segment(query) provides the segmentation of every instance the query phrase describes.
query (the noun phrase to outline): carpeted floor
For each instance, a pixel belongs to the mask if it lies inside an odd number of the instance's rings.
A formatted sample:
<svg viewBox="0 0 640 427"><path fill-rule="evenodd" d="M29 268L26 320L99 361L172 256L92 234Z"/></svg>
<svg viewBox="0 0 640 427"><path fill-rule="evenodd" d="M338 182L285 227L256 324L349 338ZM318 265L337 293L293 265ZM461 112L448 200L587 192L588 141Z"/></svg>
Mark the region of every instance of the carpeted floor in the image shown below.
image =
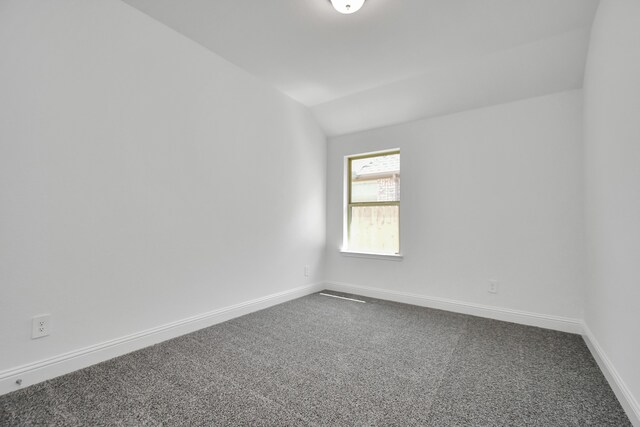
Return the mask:
<svg viewBox="0 0 640 427"><path fill-rule="evenodd" d="M480 426L631 426L628 420L580 336L368 298L361 303L313 294L96 365L4 396L0 396L0 426L27 425L258 425L281 426L291 425Z"/></svg>

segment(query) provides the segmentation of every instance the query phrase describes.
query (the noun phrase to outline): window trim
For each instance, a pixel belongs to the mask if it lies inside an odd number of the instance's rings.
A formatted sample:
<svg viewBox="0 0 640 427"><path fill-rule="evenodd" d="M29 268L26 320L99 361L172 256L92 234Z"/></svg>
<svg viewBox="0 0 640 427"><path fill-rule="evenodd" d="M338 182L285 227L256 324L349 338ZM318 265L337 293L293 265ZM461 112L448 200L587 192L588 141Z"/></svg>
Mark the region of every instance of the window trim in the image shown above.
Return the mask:
<svg viewBox="0 0 640 427"><path fill-rule="evenodd" d="M346 179L344 182L346 186L345 203L343 242L343 248L340 250L343 255L368 258L401 260L403 257L401 249L401 210L400 201L380 202L359 202L351 203L352 179L352 161L375 157L379 157L388 155L401 154L399 147L394 149L384 150L359 154L345 156L345 164ZM366 252L349 250L350 235L351 231L351 211L354 206L398 206L398 253L386 253Z"/></svg>
<svg viewBox="0 0 640 427"><path fill-rule="evenodd" d="M359 258L364 258L384 260L391 261L402 261L404 257L403 253L393 254L375 253L365 252L361 252L345 250L341 250L340 252L343 256Z"/></svg>

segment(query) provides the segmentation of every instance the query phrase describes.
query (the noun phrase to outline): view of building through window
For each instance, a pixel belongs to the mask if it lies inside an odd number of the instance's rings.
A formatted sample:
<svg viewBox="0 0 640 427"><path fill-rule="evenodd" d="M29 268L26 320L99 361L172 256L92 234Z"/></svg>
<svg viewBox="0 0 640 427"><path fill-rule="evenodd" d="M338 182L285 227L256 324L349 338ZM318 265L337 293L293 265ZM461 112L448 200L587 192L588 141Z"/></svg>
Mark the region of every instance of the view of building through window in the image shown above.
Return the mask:
<svg viewBox="0 0 640 427"><path fill-rule="evenodd" d="M382 254L398 254L400 250L399 227L400 195L400 154L397 150L393 152L355 156L348 158L348 207L347 212L348 234L347 238L349 251Z"/></svg>

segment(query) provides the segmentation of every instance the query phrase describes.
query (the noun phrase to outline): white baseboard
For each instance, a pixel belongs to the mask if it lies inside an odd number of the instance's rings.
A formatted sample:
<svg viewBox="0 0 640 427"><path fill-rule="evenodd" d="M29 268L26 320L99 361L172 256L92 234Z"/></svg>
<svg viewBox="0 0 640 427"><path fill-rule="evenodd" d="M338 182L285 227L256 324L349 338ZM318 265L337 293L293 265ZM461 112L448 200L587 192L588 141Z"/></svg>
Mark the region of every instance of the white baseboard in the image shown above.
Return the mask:
<svg viewBox="0 0 640 427"><path fill-rule="evenodd" d="M625 411L633 426L640 427L640 406L606 354L586 323L583 326L584 332L583 337L585 342L608 382Z"/></svg>
<svg viewBox="0 0 640 427"><path fill-rule="evenodd" d="M277 293L208 312L139 332L69 352L53 357L6 370L0 372L0 395L74 371L173 338L265 308L320 291L325 288L323 284L312 284ZM15 382L22 379L21 386Z"/></svg>
<svg viewBox="0 0 640 427"><path fill-rule="evenodd" d="M394 291L339 282L326 282L326 289L340 292L351 293L364 296L438 309L515 323L578 334L582 334L582 320L576 319L535 313L483 305L436 297L432 297L404 292Z"/></svg>

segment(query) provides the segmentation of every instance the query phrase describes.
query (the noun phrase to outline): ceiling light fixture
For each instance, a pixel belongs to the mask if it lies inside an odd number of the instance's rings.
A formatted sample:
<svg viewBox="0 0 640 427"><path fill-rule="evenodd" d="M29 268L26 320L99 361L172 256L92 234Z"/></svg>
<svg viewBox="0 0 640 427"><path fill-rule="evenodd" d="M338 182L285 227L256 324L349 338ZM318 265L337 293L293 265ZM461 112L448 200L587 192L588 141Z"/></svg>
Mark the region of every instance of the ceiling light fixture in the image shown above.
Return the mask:
<svg viewBox="0 0 640 427"><path fill-rule="evenodd" d="M361 8L365 1L366 0L330 0L334 8L339 12L343 14L350 14L356 12Z"/></svg>

